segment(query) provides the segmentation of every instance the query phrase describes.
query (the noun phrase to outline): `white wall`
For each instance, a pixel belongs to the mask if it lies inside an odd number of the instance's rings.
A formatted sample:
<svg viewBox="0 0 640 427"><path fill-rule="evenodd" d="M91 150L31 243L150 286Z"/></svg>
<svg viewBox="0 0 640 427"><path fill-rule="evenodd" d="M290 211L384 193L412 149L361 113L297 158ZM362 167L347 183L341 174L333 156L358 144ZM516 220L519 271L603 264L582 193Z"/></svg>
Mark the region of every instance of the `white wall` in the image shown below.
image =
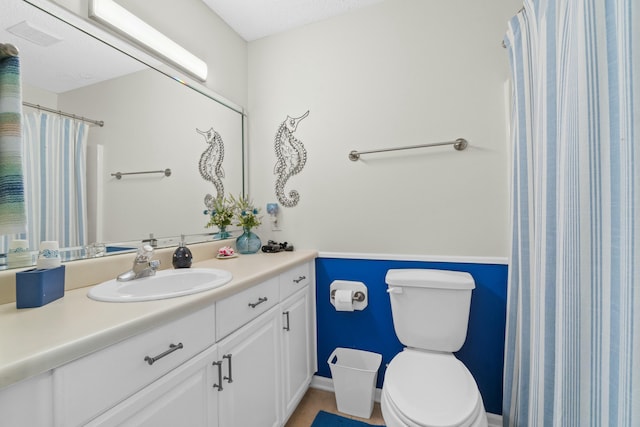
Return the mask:
<svg viewBox="0 0 640 427"><path fill-rule="evenodd" d="M58 100L57 94L28 85L24 83L22 85L22 97L23 101L32 103L33 104L46 106L52 108L57 108ZM31 109L27 110L24 111L31 111Z"/></svg>
<svg viewBox="0 0 640 427"><path fill-rule="evenodd" d="M275 132L287 115L298 116L310 109L310 116L301 122L295 136L304 143L309 156L305 170L290 180L286 190L297 189L302 198L295 208L281 208L280 221L283 231L273 233L264 224L259 231L263 240L270 238L324 251L505 257L508 252L508 209L507 146L504 83L507 78L507 56L500 43L508 20L518 9L518 2L459 0L391 0L355 12L264 39L249 43L249 179L251 196L261 205L276 201L273 170L276 159L273 147ZM349 151L409 145L451 140L460 137L468 139L471 147L461 153L445 147L364 156L358 163L347 159Z"/></svg>
<svg viewBox="0 0 640 427"><path fill-rule="evenodd" d="M500 45L508 19L522 6L518 0L492 0L481 2L470 0L391 0L335 18L250 43L247 56L247 44L198 0L148 2L140 0L119 0L121 4L193 52L206 58L212 74L206 85L236 103L249 106L250 194L260 206L275 200L273 168L276 160L273 148L274 132L287 115L297 116L310 109L310 116L300 123L296 136L306 145L309 159L303 172L291 179L286 189L297 189L303 197L296 208L281 208L280 223L284 231L272 232L264 225L260 230L261 236L321 250L439 255L506 256L508 249L508 170L504 84L507 77L506 54ZM451 140L465 136L472 146L462 153L446 147L367 156L355 164L346 158L349 151ZM64 6L85 17L88 0L56 0Z"/></svg>
<svg viewBox="0 0 640 427"><path fill-rule="evenodd" d="M145 238L152 232L156 238L218 231L204 228L209 218L202 213L206 209L204 198L206 194L216 195L214 184L200 177L199 162L202 155L209 146L204 137L196 132L196 128L207 132L211 127L219 133L224 143L223 182L225 194L239 194L242 190L242 128L240 115L163 75L152 70L146 70L64 93L59 96L59 107L66 111L82 111L86 116L104 120L105 127L92 126L89 132L89 147L93 149L98 143L104 147L103 184L98 191L102 198L102 223L93 224L90 217L90 226L96 229L96 241L117 242ZM170 168L172 172L170 178L160 174L126 176L119 180L110 173L161 170Z"/></svg>

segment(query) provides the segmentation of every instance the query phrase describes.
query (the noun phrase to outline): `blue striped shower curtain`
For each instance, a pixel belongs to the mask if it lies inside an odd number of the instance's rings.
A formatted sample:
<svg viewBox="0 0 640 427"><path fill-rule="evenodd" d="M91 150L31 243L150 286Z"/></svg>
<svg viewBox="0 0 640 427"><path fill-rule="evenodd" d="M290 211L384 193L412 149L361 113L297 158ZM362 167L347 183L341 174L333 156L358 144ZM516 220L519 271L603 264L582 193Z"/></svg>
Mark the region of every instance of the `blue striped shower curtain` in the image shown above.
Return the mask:
<svg viewBox="0 0 640 427"><path fill-rule="evenodd" d="M512 137L513 146L512 235L506 333L503 419L504 426L584 427L589 426L640 426L640 139L638 134L640 119L640 0L525 0L523 10L511 20L505 41L510 58L513 86Z"/></svg>
<svg viewBox="0 0 640 427"><path fill-rule="evenodd" d="M0 44L0 235L24 232L26 228L26 223L22 163L21 115L22 109L22 94L20 68L20 61L18 56L12 56L5 50L7 46Z"/></svg>
<svg viewBox="0 0 640 427"><path fill-rule="evenodd" d="M37 249L40 241L55 240L59 242L61 248L85 246L87 242L86 164L86 149L89 127L86 123L57 115L41 112L29 112L24 115L24 146L25 171L25 195L27 206L28 240L32 250Z"/></svg>

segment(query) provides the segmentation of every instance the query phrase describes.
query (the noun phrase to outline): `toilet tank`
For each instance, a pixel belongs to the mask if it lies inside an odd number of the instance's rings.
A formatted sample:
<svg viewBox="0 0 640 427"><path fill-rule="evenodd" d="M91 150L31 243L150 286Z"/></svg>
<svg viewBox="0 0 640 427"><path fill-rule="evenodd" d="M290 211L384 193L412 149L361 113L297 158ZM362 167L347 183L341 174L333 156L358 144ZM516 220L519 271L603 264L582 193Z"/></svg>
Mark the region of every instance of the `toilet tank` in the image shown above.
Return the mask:
<svg viewBox="0 0 640 427"><path fill-rule="evenodd" d="M388 292L390 297L394 328L401 343L408 347L435 351L454 352L461 348L466 338L470 307L471 293L476 285L470 273L428 269L392 269L387 272L385 280L388 285Z"/></svg>

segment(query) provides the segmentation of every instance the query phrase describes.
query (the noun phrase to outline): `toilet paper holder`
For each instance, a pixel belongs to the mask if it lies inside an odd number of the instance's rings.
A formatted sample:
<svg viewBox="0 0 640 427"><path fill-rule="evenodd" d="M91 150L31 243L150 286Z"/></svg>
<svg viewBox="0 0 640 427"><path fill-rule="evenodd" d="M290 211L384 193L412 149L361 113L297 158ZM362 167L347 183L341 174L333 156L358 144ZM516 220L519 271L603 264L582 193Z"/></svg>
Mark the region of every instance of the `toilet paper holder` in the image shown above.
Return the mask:
<svg viewBox="0 0 640 427"><path fill-rule="evenodd" d="M334 280L329 287L330 298L330 302L333 306L337 306L336 301L336 292L339 290L347 290L351 291L352 309L348 310L341 309L338 311L345 311L362 310L366 308L368 304L368 290L366 286L363 282L343 280Z"/></svg>
<svg viewBox="0 0 640 427"><path fill-rule="evenodd" d="M355 302L362 302L365 300L365 296L364 292L360 291L356 291L353 293L352 300ZM335 294L337 289L333 289L330 293L330 297L333 301L335 298Z"/></svg>

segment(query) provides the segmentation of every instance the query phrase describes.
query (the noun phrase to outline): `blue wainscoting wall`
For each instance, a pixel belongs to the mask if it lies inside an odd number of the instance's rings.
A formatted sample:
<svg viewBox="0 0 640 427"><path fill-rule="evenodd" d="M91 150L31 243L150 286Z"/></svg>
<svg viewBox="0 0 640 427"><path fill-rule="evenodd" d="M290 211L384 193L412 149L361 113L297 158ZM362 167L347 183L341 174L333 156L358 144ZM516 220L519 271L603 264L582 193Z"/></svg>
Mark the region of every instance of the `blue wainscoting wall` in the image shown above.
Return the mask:
<svg viewBox="0 0 640 427"><path fill-rule="evenodd" d="M468 368L477 381L487 412L502 415L502 385L505 323L506 313L507 265L493 264L412 261L329 258L316 259L318 351L318 375L327 378L332 377L326 360L336 347L356 348L382 354L383 360L376 387L381 388L386 365L403 347L396 337L393 327L391 309L384 279L388 269L403 268L433 268L469 272L475 280L476 286L472 296L469 325L466 343L456 355ZM337 312L330 303L329 286L335 280L350 280L364 282L368 288L369 304L365 311Z"/></svg>

